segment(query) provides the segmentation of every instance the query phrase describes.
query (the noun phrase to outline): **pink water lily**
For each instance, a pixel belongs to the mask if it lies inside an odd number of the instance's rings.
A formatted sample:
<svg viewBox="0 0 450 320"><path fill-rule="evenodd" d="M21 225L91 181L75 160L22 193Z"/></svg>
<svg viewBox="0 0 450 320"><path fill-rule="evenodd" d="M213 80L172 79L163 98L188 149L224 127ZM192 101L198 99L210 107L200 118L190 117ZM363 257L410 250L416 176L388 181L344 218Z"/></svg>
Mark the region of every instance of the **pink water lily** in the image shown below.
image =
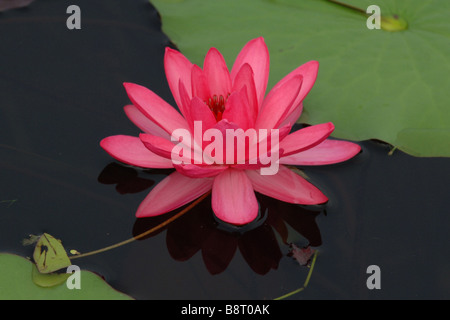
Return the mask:
<svg viewBox="0 0 450 320"><path fill-rule="evenodd" d="M257 38L247 43L238 55L230 72L220 52L212 47L206 55L202 68L192 63L178 51L166 48L164 64L167 80L179 111L174 108L149 89L133 83L123 84L132 103L124 108L129 119L144 132L138 137L119 135L107 137L99 143L112 157L124 163L143 168L175 168L174 172L156 185L140 205L136 213L137 217L152 217L174 210L211 191L211 202L214 213L220 220L237 225L247 224L258 217L258 206L255 191L286 202L307 205L322 204L329 200L318 188L291 170L285 165L323 165L337 163L350 159L360 151L360 146L351 142L327 139L334 129L333 123L313 125L290 133L292 126L300 116L303 107L302 102L311 89L317 77L318 61L311 61L293 70L279 82L265 95L269 74L269 53L263 38ZM249 150L245 151L244 164L238 161L222 163L193 162L194 153L203 150L208 144L192 145L193 154L185 157L192 162L180 164L173 161L174 143L172 133L181 129L194 135L194 123L202 123L202 131L213 128L224 132L228 129L257 130L277 130L279 137L279 167L277 173L272 175L262 175L260 171L266 164L259 162L250 163Z"/></svg>

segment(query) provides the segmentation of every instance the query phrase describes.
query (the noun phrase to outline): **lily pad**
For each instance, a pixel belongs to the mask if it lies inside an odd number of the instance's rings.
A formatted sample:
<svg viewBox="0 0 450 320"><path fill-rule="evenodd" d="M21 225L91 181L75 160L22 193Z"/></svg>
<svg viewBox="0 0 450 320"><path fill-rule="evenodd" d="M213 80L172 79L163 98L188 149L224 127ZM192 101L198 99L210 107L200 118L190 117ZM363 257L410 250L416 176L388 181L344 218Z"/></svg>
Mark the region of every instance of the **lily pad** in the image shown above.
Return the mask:
<svg viewBox="0 0 450 320"><path fill-rule="evenodd" d="M37 281L41 285L36 285L32 278L32 274L36 275L37 271L35 265L30 261L22 257L12 254L4 253L0 253L0 263L1 267L0 276L0 300L131 300L132 298L112 288L99 276L89 271L81 270L79 274L80 282L80 289L69 289L65 282L61 280L64 276L63 274L58 276L56 275L40 274L43 276L51 276L52 279L42 280Z"/></svg>
<svg viewBox="0 0 450 320"><path fill-rule="evenodd" d="M201 65L208 48L214 46L222 52L228 64L232 64L238 52L249 39L261 36L265 38L271 57L269 88L290 71L309 60L317 60L321 64L316 84L305 101L305 111L299 121L303 123L316 124L331 121L336 125L333 137L352 140L378 139L387 142L412 155L419 156L450 156L450 109L448 105L450 98L450 23L448 17L450 2L439 0L341 0L364 10L371 5L378 5L383 17L398 17L406 22L408 26L406 30L395 32L366 28L367 15L326 0L259 0L249 1L227 0L150 0L162 16L162 28L176 46L194 63Z"/></svg>

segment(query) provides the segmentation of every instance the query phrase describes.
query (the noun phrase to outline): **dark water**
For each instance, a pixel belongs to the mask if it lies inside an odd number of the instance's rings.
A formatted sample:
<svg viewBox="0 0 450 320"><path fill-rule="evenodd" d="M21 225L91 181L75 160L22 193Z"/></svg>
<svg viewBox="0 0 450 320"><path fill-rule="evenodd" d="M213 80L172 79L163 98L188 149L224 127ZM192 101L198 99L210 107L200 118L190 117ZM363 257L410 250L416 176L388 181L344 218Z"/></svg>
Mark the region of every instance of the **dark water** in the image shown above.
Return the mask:
<svg viewBox="0 0 450 320"><path fill-rule="evenodd" d="M289 255L289 242L302 247L309 244L319 251L312 278L306 290L291 297L297 299L450 299L449 190L450 160L414 158L397 151L389 157L390 146L373 141L360 142L363 152L347 163L320 167L302 168L312 181L326 193L331 201L324 207L304 208L279 202L265 197L258 198L265 213L263 221L246 232L234 232L219 225L213 218L208 200L154 235L110 251L73 261L79 266L99 273L115 288L139 299L273 299L302 286L309 269L300 265ZM66 8L72 3L61 1L34 1L29 7L0 13L0 202L0 251L30 256L33 248L22 246L21 241L29 235L47 232L62 240L66 248L86 252L104 247L129 238L170 217L136 220L135 210L151 188L170 171L135 170L114 162L99 146L99 141L106 136L118 134L138 135L138 131L121 110L128 101L122 82L135 82L150 88L169 102L174 103L164 77L163 62L164 47L170 42L160 30L158 14L147 1L76 1L82 12L82 30L68 30ZM366 285L369 265L379 265L381 272L381 290L369 290Z"/></svg>

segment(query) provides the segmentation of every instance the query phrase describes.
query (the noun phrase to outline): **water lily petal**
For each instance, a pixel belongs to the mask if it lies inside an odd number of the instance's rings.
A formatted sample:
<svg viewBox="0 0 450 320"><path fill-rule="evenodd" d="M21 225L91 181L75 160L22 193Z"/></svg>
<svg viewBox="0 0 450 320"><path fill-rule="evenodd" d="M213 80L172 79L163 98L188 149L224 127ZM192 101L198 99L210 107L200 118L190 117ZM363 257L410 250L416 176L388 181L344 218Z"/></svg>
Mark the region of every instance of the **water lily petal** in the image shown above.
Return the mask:
<svg viewBox="0 0 450 320"><path fill-rule="evenodd" d="M139 128L144 132L147 133L165 138L170 140L170 135L156 124L148 118L133 105L125 105L124 110L129 119Z"/></svg>
<svg viewBox="0 0 450 320"><path fill-rule="evenodd" d="M176 50L167 47L165 51L164 62L164 66L167 80L171 91L178 106L181 108L181 102L179 94L179 86L180 80L187 89L191 90L191 70L193 65L183 54ZM189 91L189 96L192 97L191 91Z"/></svg>
<svg viewBox="0 0 450 320"><path fill-rule="evenodd" d="M175 143L163 138L149 134L143 133L139 135L139 138L145 147L152 152L164 158L168 159L172 159L172 153L175 147ZM191 155L183 155L186 162L189 162L191 158Z"/></svg>
<svg viewBox="0 0 450 320"><path fill-rule="evenodd" d="M258 129L263 128L268 129L277 128L286 117L293 103L297 97L302 85L302 76L296 75L276 88L272 89L265 98L261 107L255 126Z"/></svg>
<svg viewBox="0 0 450 320"><path fill-rule="evenodd" d="M214 158L216 163L222 163L230 164L234 163L237 159L238 152L237 151L237 142L231 145L235 148L227 148L228 146L227 139L235 139L234 135L242 136L246 133L239 126L239 125L224 118L215 125L213 129L217 129L220 134L216 138L214 135L213 141L214 139L215 153ZM212 158L208 156L210 152L206 152L205 155L208 159ZM220 139L217 144L215 138ZM247 154L247 147L243 155ZM206 145L210 145L207 142L203 144ZM208 148L205 146L204 145L205 151ZM227 132L228 130L233 134ZM232 143L232 140L228 140L231 142Z"/></svg>
<svg viewBox="0 0 450 320"><path fill-rule="evenodd" d="M212 178L190 178L183 175L178 172L174 172L168 176L156 185L142 202L138 208L136 215L137 218L155 216L169 212L178 208L194 200L210 190L212 186L213 180Z"/></svg>
<svg viewBox="0 0 450 320"><path fill-rule="evenodd" d="M191 72L192 93L192 97L199 97L201 100L206 101L211 97L211 95L204 72L203 71L199 66L195 65L193 65Z"/></svg>
<svg viewBox="0 0 450 320"><path fill-rule="evenodd" d="M300 103L299 105L292 110L292 107L291 110L293 111L288 112L284 120L282 120L280 127L281 127L287 124L292 124L296 123L300 116L303 110L303 103Z"/></svg>
<svg viewBox="0 0 450 320"><path fill-rule="evenodd" d="M289 81L294 77L299 76L299 75L303 77L303 82L300 90L291 107L291 109L288 114L292 113L294 109L299 105L311 90L316 80L318 72L319 64L317 61L310 61L300 66L291 72L282 79L274 86L272 90L274 90L284 85L288 81Z"/></svg>
<svg viewBox="0 0 450 320"><path fill-rule="evenodd" d="M248 113L254 123L256 119L259 109L257 94L254 80L254 76L253 71L251 67L248 63L245 63L238 72L235 77L233 81L233 85L231 91L232 92L238 91L245 87L246 89L246 96L250 109Z"/></svg>
<svg viewBox="0 0 450 320"><path fill-rule="evenodd" d="M189 110L191 102L191 97L181 80L180 79L178 89L179 87L179 100L180 98L179 106L180 112L186 120L186 116L189 112ZM187 123L189 124L188 120Z"/></svg>
<svg viewBox="0 0 450 320"><path fill-rule="evenodd" d="M189 145L197 154L201 154L202 148L205 148L208 143L203 141L203 135L206 130L216 125L216 120L214 115L206 104L198 97L193 97L189 102L185 117L189 125L190 133L191 133L190 138L191 141ZM186 98L185 93L184 86L180 83L180 91L182 98L182 100ZM185 139L189 139L189 137L183 137L183 142ZM195 129L201 127L201 130Z"/></svg>
<svg viewBox="0 0 450 320"><path fill-rule="evenodd" d="M255 168L257 168L270 165L271 164L266 162L270 152L278 153L279 158L285 152L280 146L280 141L284 140L289 133L292 125L288 124L278 129L267 130L265 135L261 134L264 133L259 129L257 141L249 146L246 150L245 159L245 163L250 165L254 164L258 166L252 167ZM235 165L234 168L250 168L253 166L247 167L244 165ZM237 158L238 162L242 163L243 158ZM267 159L263 161L265 165L260 162L264 159Z"/></svg>
<svg viewBox="0 0 450 320"><path fill-rule="evenodd" d="M131 101L143 114L160 127L170 134L176 129L183 128L187 129L188 127L187 122L179 112L157 95L150 90L142 86L131 83L124 83L124 86Z"/></svg>
<svg viewBox="0 0 450 320"><path fill-rule="evenodd" d="M258 203L251 183L244 171L240 170L228 169L214 178L214 183L212 189L212 208L216 216L220 219L226 222L237 225L242 225L253 221L258 216Z"/></svg>
<svg viewBox="0 0 450 320"><path fill-rule="evenodd" d="M313 147L319 144L327 138L333 131L335 127L334 127L333 123L329 122L328 123L320 124L307 127L303 128L292 133L287 136L280 142L280 146L284 151L283 156L287 156L291 154L297 153L302 151Z"/></svg>
<svg viewBox="0 0 450 320"><path fill-rule="evenodd" d="M203 166L191 164L179 164L181 165L174 164L174 168L179 172L186 176L193 178L213 177L219 174L227 169L229 167L222 165L203 165Z"/></svg>
<svg viewBox="0 0 450 320"><path fill-rule="evenodd" d="M302 177L284 166L280 166L278 172L274 175L262 175L257 171L251 170L247 170L246 173L252 183L254 190L270 197L291 203L308 205L312 205L325 203L328 199L319 189L307 181Z"/></svg>
<svg viewBox="0 0 450 320"><path fill-rule="evenodd" d="M280 163L294 165L327 165L342 162L350 159L360 152L361 148L358 144L346 141L327 139L311 149L284 157L280 157Z"/></svg>
<svg viewBox="0 0 450 320"><path fill-rule="evenodd" d="M258 102L260 107L264 98L269 76L270 61L269 56L269 52L263 38L259 37L248 42L240 52L237 57L233 65L231 72L231 78L234 80L241 68L245 63L249 64L254 74L254 79Z"/></svg>
<svg viewBox="0 0 450 320"><path fill-rule="evenodd" d="M194 133L194 122L196 121L201 122L202 126L202 136L204 131L216 125L217 122L213 113L205 103L198 97L193 97L190 103L190 106L186 114L186 119L190 127L192 133Z"/></svg>
<svg viewBox="0 0 450 320"><path fill-rule="evenodd" d="M222 95L225 99L230 92L231 88L231 83L230 74L224 59L221 53L215 48L211 48L208 52L205 57L204 63L203 70L209 89L211 95L215 95L219 96Z"/></svg>
<svg viewBox="0 0 450 320"><path fill-rule="evenodd" d="M124 163L135 166L145 168L173 168L172 161L156 154L146 148L139 138L125 135L118 135L105 138L100 142L100 146L109 154L114 158Z"/></svg>
<svg viewBox="0 0 450 320"><path fill-rule="evenodd" d="M260 167L269 166L265 164L262 164L258 159L254 162L256 163L248 163L250 161L246 161L248 162L243 164L236 164L231 166L232 168L242 170L256 170L262 168Z"/></svg>
<svg viewBox="0 0 450 320"><path fill-rule="evenodd" d="M254 127L254 122L255 114L253 108L250 107L246 94L247 89L244 86L241 90L233 92L229 97L226 104L225 110L223 114L222 118L234 123L238 125L240 129L246 130Z"/></svg>
<svg viewBox="0 0 450 320"><path fill-rule="evenodd" d="M222 132L222 133L225 138L226 130L230 129L231 130L235 130L239 129L239 126L236 124L227 120L228 119L222 119L221 121L217 122L214 128L217 129Z"/></svg>

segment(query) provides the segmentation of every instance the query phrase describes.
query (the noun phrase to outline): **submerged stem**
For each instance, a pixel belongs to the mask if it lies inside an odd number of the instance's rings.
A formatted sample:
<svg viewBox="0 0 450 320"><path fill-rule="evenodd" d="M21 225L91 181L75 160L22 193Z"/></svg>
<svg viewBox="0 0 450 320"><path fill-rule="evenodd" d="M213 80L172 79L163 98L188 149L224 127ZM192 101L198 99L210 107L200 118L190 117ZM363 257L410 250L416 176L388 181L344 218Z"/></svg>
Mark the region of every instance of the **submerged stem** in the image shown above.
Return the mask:
<svg viewBox="0 0 450 320"><path fill-rule="evenodd" d="M196 206L210 194L210 192L207 192L178 213L160 224L134 237L104 248L96 250L82 254L76 255L69 257L69 259L73 259L80 258L92 255L110 250L132 242L136 240L140 239L160 229L172 222L186 213Z"/></svg>
<svg viewBox="0 0 450 320"><path fill-rule="evenodd" d="M286 294L277 298L273 299L276 300L281 300L291 296L295 294L304 290L307 286L309 282L313 271L317 256L318 252L319 251L315 251L311 264L310 269L307 276L305 281L302 287Z"/></svg>

